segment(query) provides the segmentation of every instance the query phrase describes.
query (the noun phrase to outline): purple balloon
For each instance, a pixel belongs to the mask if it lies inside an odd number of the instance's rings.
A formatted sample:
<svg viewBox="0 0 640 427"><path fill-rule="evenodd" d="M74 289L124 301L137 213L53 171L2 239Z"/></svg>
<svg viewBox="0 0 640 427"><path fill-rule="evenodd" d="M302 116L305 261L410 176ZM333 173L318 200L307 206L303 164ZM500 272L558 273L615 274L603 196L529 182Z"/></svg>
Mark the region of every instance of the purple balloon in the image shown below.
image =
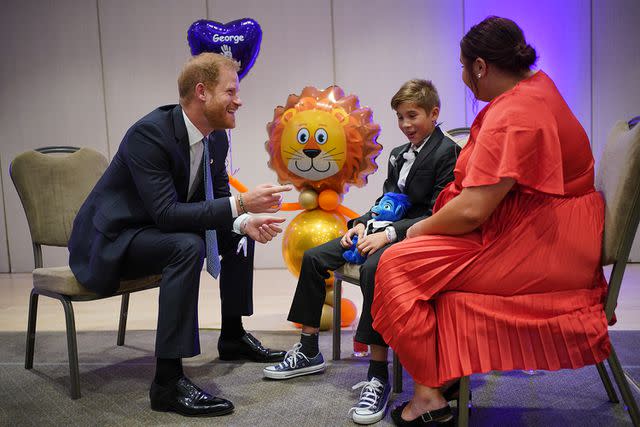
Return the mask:
<svg viewBox="0 0 640 427"><path fill-rule="evenodd" d="M245 18L223 24L215 21L203 20L198 20L191 25L188 31L187 37L191 52L194 56L204 52L212 52L231 57L240 63L240 68L238 72L239 79L243 78L252 67L259 52L262 36L262 31L259 25L254 19Z"/></svg>

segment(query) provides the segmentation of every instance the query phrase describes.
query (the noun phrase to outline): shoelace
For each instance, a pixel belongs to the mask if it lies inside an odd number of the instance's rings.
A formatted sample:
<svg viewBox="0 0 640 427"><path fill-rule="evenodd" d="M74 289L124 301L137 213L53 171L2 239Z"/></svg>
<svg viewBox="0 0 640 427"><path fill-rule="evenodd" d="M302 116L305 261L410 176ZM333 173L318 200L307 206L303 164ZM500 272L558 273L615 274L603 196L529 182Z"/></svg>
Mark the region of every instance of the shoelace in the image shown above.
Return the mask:
<svg viewBox="0 0 640 427"><path fill-rule="evenodd" d="M298 359L304 359L309 361L308 357L299 351L303 344L300 343L296 343L293 348L286 353L283 361L278 366L279 369L292 368L296 368Z"/></svg>
<svg viewBox="0 0 640 427"><path fill-rule="evenodd" d="M351 415L356 409L370 409L375 406L378 400L382 394L385 386L375 378L372 378L371 381L363 381L357 384L352 387L353 390L363 387L360 396L358 404L349 410L348 415Z"/></svg>

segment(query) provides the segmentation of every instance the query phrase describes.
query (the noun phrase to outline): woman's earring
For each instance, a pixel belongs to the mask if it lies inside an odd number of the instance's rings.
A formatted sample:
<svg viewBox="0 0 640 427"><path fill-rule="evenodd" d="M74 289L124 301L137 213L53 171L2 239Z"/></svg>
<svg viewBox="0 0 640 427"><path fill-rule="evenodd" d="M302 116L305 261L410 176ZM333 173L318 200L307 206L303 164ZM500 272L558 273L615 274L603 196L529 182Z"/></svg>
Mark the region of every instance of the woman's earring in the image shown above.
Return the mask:
<svg viewBox="0 0 640 427"><path fill-rule="evenodd" d="M479 78L481 78L481 73L478 73L477 76Z"/></svg>

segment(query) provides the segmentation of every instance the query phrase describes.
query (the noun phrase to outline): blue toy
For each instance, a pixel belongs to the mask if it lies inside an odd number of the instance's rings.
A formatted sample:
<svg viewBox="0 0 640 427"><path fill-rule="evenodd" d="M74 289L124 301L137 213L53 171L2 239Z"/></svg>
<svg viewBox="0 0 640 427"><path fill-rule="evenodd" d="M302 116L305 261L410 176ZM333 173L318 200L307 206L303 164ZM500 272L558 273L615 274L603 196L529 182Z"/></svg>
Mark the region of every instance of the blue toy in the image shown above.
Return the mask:
<svg viewBox="0 0 640 427"><path fill-rule="evenodd" d="M407 195L399 193L385 193L378 203L371 208L372 218L367 223L365 231L365 235L377 232L383 230L389 225L396 221L403 218L411 205ZM357 249L358 235L352 237L352 247L343 253L343 257L347 262L355 264L363 264L366 258L359 253Z"/></svg>

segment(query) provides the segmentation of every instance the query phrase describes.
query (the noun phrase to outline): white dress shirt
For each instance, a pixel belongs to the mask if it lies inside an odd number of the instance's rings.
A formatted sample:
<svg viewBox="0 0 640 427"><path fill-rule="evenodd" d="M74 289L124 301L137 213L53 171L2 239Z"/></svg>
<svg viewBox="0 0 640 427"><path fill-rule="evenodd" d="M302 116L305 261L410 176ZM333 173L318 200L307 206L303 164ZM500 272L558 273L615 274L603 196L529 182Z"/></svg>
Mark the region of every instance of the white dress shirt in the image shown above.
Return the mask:
<svg viewBox="0 0 640 427"><path fill-rule="evenodd" d="M400 190L404 192L404 189L408 175L413 164L418 154L427 143L431 135L430 133L416 149L412 144L409 148L408 151L403 154L405 160L401 168L397 184Z"/></svg>
<svg viewBox="0 0 640 427"><path fill-rule="evenodd" d="M188 201L195 191L197 175L200 168L199 167L202 161L204 146L203 142L204 136L190 120L183 109L182 112L183 117L186 127L188 135L190 150L190 171L188 193ZM235 219L233 225L233 231L239 234L243 234L242 229L243 222L249 218L249 214L243 214L239 216L236 205L236 199L232 195L229 199L232 215ZM204 168L202 171L204 175ZM203 166L208 167L208 165Z"/></svg>
<svg viewBox="0 0 640 427"><path fill-rule="evenodd" d="M405 161L402 166L400 171L397 185L400 189L400 190L404 192L406 181L411 168L418 154L427 143L432 134L429 134L416 149L413 145L410 146L408 151L403 154ZM391 243L397 241L397 232L393 226L389 226L385 229L387 240Z"/></svg>

